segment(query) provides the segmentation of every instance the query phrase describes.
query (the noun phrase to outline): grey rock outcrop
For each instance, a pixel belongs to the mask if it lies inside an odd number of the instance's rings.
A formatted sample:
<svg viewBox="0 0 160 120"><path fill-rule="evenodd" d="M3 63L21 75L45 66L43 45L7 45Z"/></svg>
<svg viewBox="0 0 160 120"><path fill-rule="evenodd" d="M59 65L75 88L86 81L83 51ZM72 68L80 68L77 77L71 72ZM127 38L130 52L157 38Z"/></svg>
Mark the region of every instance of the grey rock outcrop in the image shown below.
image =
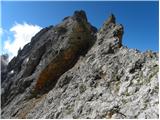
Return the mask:
<svg viewBox="0 0 160 120"><path fill-rule="evenodd" d="M19 53L16 57L11 60L7 67L7 76L2 85L2 103L1 101L2 109L2 118L83 118L158 118L159 114L158 103L159 105L158 94L159 89L158 74L159 67L158 62L158 54L150 51L143 53L134 49L129 49L122 44L122 40L124 28L121 24L117 24L115 16L111 15L109 18L98 31L95 27L88 23L86 15L84 11L76 11L73 16L70 16L63 19L62 23L55 26L51 26L40 31L37 35L32 38L31 43L27 44ZM15 71L10 76L11 71Z"/></svg>
<svg viewBox="0 0 160 120"><path fill-rule="evenodd" d="M9 57L8 54L4 54L0 56L1 64L1 70L0 68L1 71L0 72L2 80L1 82L3 82L4 78L5 79L7 72L8 58Z"/></svg>

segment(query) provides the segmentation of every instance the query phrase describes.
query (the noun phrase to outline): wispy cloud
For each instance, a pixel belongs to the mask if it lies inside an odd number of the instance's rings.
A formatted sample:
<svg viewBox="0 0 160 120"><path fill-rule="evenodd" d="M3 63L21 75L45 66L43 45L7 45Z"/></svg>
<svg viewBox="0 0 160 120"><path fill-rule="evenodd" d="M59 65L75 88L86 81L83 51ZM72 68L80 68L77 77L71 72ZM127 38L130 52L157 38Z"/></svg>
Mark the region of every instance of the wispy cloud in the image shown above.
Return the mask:
<svg viewBox="0 0 160 120"><path fill-rule="evenodd" d="M4 43L4 49L9 55L9 60L10 60L15 56L16 56L19 49L19 48L23 48L23 46L29 42L30 42L31 38L38 32L42 29L40 26L36 25L28 24L25 22L22 24L16 23L9 31L13 33L13 40L9 35L8 38Z"/></svg>

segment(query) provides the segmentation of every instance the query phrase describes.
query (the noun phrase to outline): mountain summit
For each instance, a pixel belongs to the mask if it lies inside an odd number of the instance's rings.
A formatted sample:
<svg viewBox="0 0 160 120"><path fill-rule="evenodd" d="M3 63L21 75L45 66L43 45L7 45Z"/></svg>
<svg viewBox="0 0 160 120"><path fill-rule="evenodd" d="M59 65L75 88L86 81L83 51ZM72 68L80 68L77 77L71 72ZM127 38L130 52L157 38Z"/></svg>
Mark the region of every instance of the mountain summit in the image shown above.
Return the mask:
<svg viewBox="0 0 160 120"><path fill-rule="evenodd" d="M26 44L23 49L19 51L17 56L12 59L5 68L5 71L2 72L1 107L2 107L1 116L3 118L44 118L48 119L57 118L95 118L99 119L108 118L159 118L158 107L158 92L159 88L158 83L158 53L154 53L150 51L143 53L135 49L129 49L123 45L122 38L123 40L124 27L120 24L116 23L116 19L113 14L105 21L102 27L98 30L88 22L86 14L83 10L73 12L73 16L65 17L61 23L55 26L50 26L43 29L32 38L30 43Z"/></svg>

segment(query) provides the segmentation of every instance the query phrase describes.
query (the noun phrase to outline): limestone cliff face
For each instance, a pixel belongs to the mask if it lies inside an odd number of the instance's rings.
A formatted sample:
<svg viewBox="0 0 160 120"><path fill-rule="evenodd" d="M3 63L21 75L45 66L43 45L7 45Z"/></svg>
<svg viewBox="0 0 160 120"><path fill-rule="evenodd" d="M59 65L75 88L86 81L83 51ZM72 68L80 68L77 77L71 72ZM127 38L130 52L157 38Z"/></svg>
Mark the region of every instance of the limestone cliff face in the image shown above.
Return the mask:
<svg viewBox="0 0 160 120"><path fill-rule="evenodd" d="M27 44L7 66L7 70L5 72L2 84L2 99L1 103L2 107L2 118L159 118L158 109L158 92L159 88L158 83L158 53L148 52L142 53L137 50L127 48L123 46L122 42L124 29L122 25L116 23L116 19L114 15L110 16L99 30L92 26L88 21L84 11L75 11L73 15L65 18L63 20L60 24L42 29L39 33L32 38L31 42Z"/></svg>

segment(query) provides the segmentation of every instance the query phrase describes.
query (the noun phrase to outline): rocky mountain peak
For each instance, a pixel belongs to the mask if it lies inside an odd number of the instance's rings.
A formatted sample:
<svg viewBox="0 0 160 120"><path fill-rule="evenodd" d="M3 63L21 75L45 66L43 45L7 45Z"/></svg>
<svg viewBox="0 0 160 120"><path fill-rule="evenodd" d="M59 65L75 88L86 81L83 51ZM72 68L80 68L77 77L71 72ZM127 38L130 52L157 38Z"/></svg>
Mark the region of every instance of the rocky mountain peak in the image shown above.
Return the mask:
<svg viewBox="0 0 160 120"><path fill-rule="evenodd" d="M98 119L109 118L159 118L158 107L158 92L159 88L158 83L158 72L159 68L158 59L158 54L151 51L143 53L137 50L124 47L122 43L122 38L124 30L123 26L117 23L113 14L104 23L102 27L98 30L88 22L84 11L80 10L74 12L73 16L66 17L57 25L44 28L32 38L30 43L26 44L23 49L19 51L18 55L11 60L9 64L5 65L6 70L2 74L1 102L2 110L1 114L3 118L36 118L50 119L57 118L75 118L73 119L82 118L94 118Z"/></svg>
<svg viewBox="0 0 160 120"><path fill-rule="evenodd" d="M115 14L111 14L107 20L106 20L105 24L107 25L111 23L116 24L116 19L114 15Z"/></svg>
<svg viewBox="0 0 160 120"><path fill-rule="evenodd" d="M87 18L84 11L75 11L73 16L69 17L54 27L53 26L42 29L39 33L32 38L31 43L27 44L19 53L17 56L12 59L8 66L7 72L13 74L7 74L5 82L6 85L13 84L14 87L5 87L6 90L1 94L5 94L6 97L3 97L2 102L6 102L3 104L8 104L9 100L8 98L13 99L19 92L23 92L27 87L31 87L29 92L30 96L47 93L50 90L56 85L57 81L62 74L74 66L74 65L81 55L85 55L88 50L94 43L96 39L95 34L97 29L91 25L91 24L87 22ZM10 96L10 92L8 91L13 91L13 89L17 91ZM15 84L23 85L23 89L18 87L19 86Z"/></svg>
<svg viewBox="0 0 160 120"><path fill-rule="evenodd" d="M81 10L79 11L75 11L73 16L76 20L80 21L83 20L87 22L87 17L85 11Z"/></svg>
<svg viewBox="0 0 160 120"><path fill-rule="evenodd" d="M122 45L122 39L124 31L123 25L119 24L117 24L115 19L116 19L114 15L112 13L106 21L105 21L103 25L100 29L97 34L97 41L100 46L103 45L107 45L106 48L108 48L109 52L112 52L113 53L117 51Z"/></svg>

